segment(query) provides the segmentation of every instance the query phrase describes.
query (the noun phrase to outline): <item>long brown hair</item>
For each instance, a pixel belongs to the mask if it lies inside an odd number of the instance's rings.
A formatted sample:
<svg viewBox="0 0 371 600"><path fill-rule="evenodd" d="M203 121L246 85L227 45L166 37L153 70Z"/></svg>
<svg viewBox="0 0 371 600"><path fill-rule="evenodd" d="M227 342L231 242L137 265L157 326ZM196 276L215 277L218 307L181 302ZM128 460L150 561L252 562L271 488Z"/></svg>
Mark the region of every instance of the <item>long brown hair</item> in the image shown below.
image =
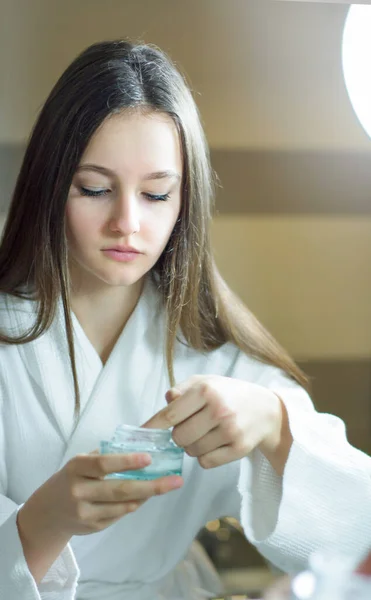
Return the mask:
<svg viewBox="0 0 371 600"><path fill-rule="evenodd" d="M184 159L184 182L181 212L163 255L152 270L163 298L167 316L167 336L166 355L170 381L174 384L173 357L177 333L181 330L186 342L196 349L209 350L217 348L227 342L233 342L244 352L267 364L277 366L301 384L306 386L306 378L289 356L229 289L218 272L211 253L210 231L214 193L213 178L207 145L193 97L182 76L165 54L152 46L119 41L100 42L89 47L76 58L61 76L44 104L31 135L17 181L0 246L0 292L37 301L37 313L34 326L16 338L0 334L0 343L21 344L35 340L49 328L55 315L57 303L62 300L76 399L76 416L79 411L79 395L73 339L69 288L68 253L65 231L65 207L72 179L92 135L108 116L129 108L144 107L171 115L178 129Z"/></svg>

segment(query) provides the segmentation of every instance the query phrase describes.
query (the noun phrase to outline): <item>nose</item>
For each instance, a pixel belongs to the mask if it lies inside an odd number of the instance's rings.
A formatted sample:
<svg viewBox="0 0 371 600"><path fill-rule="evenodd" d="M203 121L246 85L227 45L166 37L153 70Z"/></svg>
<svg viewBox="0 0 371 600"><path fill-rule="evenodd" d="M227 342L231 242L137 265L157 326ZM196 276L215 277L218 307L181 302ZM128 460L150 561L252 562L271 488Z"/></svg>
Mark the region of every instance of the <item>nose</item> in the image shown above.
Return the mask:
<svg viewBox="0 0 371 600"><path fill-rule="evenodd" d="M117 199L109 225L111 231L119 233L123 236L127 237L140 231L140 219L138 202L134 194L131 195L123 195Z"/></svg>

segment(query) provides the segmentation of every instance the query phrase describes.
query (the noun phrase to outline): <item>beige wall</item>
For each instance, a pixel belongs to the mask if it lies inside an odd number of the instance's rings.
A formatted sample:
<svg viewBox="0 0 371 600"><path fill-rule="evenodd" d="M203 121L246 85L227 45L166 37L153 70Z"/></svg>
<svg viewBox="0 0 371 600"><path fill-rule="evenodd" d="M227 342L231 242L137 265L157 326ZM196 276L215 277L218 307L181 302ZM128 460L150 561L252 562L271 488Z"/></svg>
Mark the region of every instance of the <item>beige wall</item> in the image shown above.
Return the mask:
<svg viewBox="0 0 371 600"><path fill-rule="evenodd" d="M369 148L368 139L355 119L344 87L341 66L341 37L348 6L284 2L269 0L188 0L184 3L167 0L0 0L0 78L2 84L0 98L0 142L22 142L27 137L37 111L57 77L73 57L87 45L100 39L129 36L156 43L169 52L188 74L195 89L210 143L213 147L236 148Z"/></svg>
<svg viewBox="0 0 371 600"><path fill-rule="evenodd" d="M215 219L213 226L213 241L220 270L230 285L246 302L253 311L295 357L301 360L342 359L371 357L371 217L311 216L286 216L222 215Z"/></svg>

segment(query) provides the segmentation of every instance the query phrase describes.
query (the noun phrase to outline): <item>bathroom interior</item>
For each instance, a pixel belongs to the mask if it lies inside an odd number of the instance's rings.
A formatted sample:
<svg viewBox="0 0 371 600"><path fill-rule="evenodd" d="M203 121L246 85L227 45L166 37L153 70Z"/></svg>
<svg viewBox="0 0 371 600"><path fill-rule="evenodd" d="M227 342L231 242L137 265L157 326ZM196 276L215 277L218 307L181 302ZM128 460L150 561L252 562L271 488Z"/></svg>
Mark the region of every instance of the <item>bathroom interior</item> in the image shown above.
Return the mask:
<svg viewBox="0 0 371 600"><path fill-rule="evenodd" d="M119 0L0 0L1 11L0 94L0 228L4 221L28 136L37 112L58 75L79 51L94 41L124 37L154 43L169 53L191 83L210 145L211 159L218 181L212 238L219 269L228 283L289 352L310 378L313 402L318 410L338 415L345 421L350 443L371 454L371 280L368 272L371 261L371 141L356 117L346 88L342 66L343 31L349 3L284 0ZM239 523L227 515L222 519L206 523L198 535L230 593L255 599L278 574L243 537Z"/></svg>

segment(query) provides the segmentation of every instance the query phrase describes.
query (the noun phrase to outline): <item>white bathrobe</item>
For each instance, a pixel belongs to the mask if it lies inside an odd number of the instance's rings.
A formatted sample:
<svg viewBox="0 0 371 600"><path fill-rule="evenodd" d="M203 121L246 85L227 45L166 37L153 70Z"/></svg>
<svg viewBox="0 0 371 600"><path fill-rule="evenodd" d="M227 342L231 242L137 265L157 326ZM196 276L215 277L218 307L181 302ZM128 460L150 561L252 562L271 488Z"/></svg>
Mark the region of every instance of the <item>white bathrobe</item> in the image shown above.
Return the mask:
<svg viewBox="0 0 371 600"><path fill-rule="evenodd" d="M209 520L228 515L240 519L248 538L262 554L284 571L292 572L303 567L310 552L324 546L361 554L371 542L371 459L348 444L343 423L338 418L316 412L306 392L275 368L263 365L246 356L230 344L210 353L198 352L179 343L176 349L175 366L176 381L183 381L193 374L218 374L247 380L272 389L280 395L287 407L294 441L282 481L258 450L243 460L209 470L202 470L196 459L185 456L184 487L167 495L150 499L139 510L99 533L73 537L40 584L36 584L25 563L16 525L17 510L39 486L76 454L97 449L100 440L111 438L116 426L121 423L141 425L166 404L164 397L169 385L164 357L164 317L156 290L148 281L141 298L105 366L74 317L74 326L78 372L81 394L81 416L76 430L72 433L74 402L74 392L61 311L57 315L52 328L37 341L19 346L0 346L0 600L196 600L207 597L204 590L216 592L217 583L197 561L198 550L191 544L200 528ZM4 297L0 298L0 327L15 334L33 322L33 303Z"/></svg>

